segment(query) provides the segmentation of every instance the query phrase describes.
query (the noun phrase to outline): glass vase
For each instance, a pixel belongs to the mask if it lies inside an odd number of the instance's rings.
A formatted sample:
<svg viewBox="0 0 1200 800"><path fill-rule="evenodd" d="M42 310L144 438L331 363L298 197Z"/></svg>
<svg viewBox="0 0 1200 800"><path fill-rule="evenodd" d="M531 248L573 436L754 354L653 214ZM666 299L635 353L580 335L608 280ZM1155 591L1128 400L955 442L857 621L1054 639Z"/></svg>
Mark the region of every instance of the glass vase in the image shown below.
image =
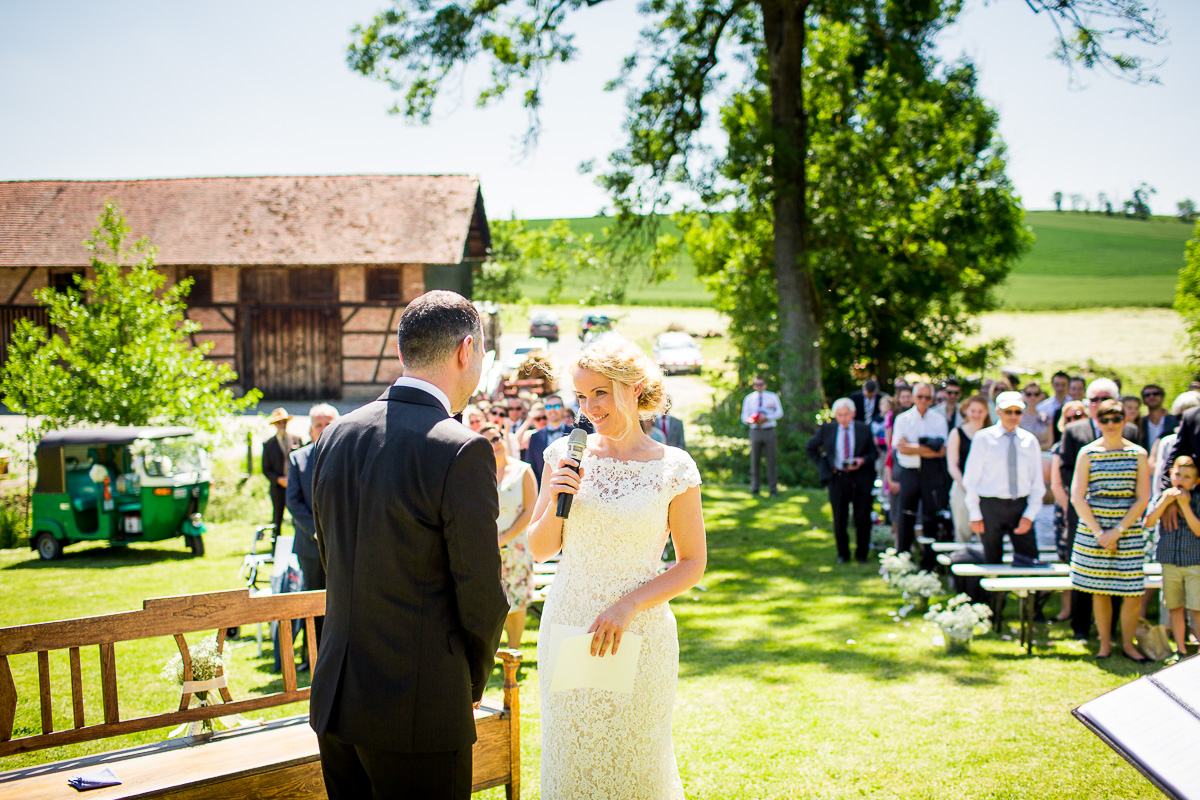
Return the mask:
<svg viewBox="0 0 1200 800"><path fill-rule="evenodd" d="M951 635L950 633L943 629L943 636L946 655L958 655L970 653L971 636L964 637Z"/></svg>

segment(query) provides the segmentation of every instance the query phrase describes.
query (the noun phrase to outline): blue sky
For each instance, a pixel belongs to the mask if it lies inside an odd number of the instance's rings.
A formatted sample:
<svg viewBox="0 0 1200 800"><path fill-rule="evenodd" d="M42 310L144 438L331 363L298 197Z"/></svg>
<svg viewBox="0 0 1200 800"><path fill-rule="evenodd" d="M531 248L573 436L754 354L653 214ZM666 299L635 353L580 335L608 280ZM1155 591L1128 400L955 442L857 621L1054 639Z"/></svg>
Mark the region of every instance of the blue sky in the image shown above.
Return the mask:
<svg viewBox="0 0 1200 800"><path fill-rule="evenodd" d="M490 217L590 216L604 206L607 198L577 166L588 158L600 160L622 141L623 97L601 91L635 43L638 22L635 0L610 0L575 17L580 59L554 71L546 88L541 140L535 152L523 155L520 141L527 117L515 101L476 110L468 72L428 126L413 126L384 112L393 100L386 87L350 72L344 60L351 25L369 20L385 0L261 0L196 4L119 0L102 2L0 2L0 180L128 178L279 174L466 173L480 176ZM1028 209L1050 208L1053 191L1125 198L1144 180L1159 190L1152 202L1156 213L1174 213L1176 202L1188 196L1200 203L1200 160L1196 153L1196 133L1200 128L1200 4L1193 0L1160 0L1171 42L1159 50L1161 85L1131 86L1101 74L1084 75L1084 88L1072 87L1067 70L1049 58L1053 29L1018 0L969 0L961 22L943 34L939 45L944 57L968 54L980 68L982 93L998 108L1009 151L1009 172Z"/></svg>

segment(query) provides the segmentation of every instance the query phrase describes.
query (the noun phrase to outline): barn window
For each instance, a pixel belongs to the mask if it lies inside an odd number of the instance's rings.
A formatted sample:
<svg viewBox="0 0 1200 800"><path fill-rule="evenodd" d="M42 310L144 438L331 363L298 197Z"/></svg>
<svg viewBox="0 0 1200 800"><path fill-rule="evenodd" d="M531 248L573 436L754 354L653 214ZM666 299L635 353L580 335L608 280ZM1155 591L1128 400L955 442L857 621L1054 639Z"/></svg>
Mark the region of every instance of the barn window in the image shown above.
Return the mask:
<svg viewBox="0 0 1200 800"><path fill-rule="evenodd" d="M193 267L185 269L182 278L192 278L193 283L187 298L188 306L204 306L211 305L213 301L213 285L211 267Z"/></svg>
<svg viewBox="0 0 1200 800"><path fill-rule="evenodd" d="M50 286L57 292L65 292L69 290L77 290L78 286L75 280L75 276L79 276L81 280L85 274L85 271L81 269L54 269L50 271Z"/></svg>
<svg viewBox="0 0 1200 800"><path fill-rule="evenodd" d="M367 268L366 281L366 297L368 301L402 301L402 292L401 269L395 266L376 266Z"/></svg>

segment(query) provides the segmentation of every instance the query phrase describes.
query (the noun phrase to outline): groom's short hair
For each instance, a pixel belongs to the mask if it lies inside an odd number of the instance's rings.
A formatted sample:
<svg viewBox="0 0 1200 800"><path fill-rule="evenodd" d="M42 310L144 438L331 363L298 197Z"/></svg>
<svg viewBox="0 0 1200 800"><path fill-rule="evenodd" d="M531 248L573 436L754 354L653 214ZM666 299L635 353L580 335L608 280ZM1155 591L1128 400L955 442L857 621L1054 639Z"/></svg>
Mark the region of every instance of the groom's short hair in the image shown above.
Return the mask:
<svg viewBox="0 0 1200 800"><path fill-rule="evenodd" d="M466 336L475 336L475 349L482 347L482 324L478 312L469 300L453 291L435 290L416 298L405 308L398 325L398 344L401 359L407 368L424 369L439 366L448 360Z"/></svg>

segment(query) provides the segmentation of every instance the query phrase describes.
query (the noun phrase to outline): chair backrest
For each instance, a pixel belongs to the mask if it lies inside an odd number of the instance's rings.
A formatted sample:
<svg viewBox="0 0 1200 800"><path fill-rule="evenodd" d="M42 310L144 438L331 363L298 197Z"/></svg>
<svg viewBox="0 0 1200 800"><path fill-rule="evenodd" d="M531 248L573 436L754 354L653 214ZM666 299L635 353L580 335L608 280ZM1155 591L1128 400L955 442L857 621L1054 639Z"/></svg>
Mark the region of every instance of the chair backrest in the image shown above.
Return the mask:
<svg viewBox="0 0 1200 800"><path fill-rule="evenodd" d="M310 689L297 687L292 639L281 636L280 645L284 688L281 692L235 700L227 687L218 689L225 703L189 709L191 695L183 692L178 710L122 720L119 704L115 643L173 636L183 659L185 681L193 680L190 650L183 634L215 630L218 649L222 650L228 628L261 622L303 620L308 636L310 660L316 661L315 619L325 613L325 591L312 591L251 598L247 589L234 590L145 600L141 610L85 618L0 628L0 756L127 734L307 700ZM37 659L38 689L41 717L41 733L12 738L19 698L9 657L35 654ZM49 653L64 649L69 657L73 729L54 731ZM98 646L103 722L86 724L80 649Z"/></svg>

